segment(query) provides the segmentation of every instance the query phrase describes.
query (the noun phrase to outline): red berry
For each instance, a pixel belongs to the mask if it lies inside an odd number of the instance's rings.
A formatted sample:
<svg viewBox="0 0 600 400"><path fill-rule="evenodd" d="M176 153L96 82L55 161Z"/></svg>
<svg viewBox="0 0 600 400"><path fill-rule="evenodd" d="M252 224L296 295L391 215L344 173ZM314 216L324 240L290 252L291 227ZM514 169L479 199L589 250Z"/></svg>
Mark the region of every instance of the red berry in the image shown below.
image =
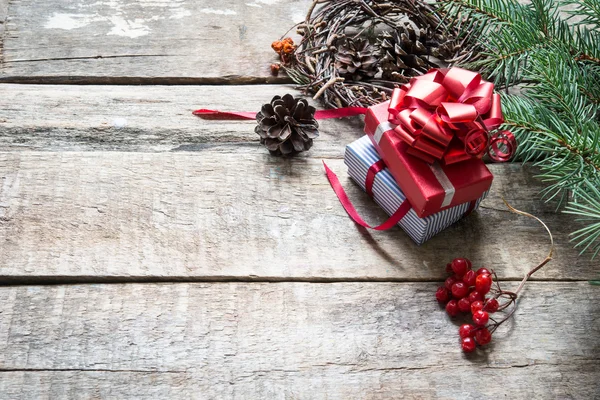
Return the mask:
<svg viewBox="0 0 600 400"><path fill-rule="evenodd" d="M477 292L484 294L488 293L491 288L492 283L492 279L490 275L486 274L482 274L484 275L478 275L476 279L475 287Z"/></svg>
<svg viewBox="0 0 600 400"><path fill-rule="evenodd" d="M456 300L450 300L446 305L446 312L452 317L456 316L459 312L458 305Z"/></svg>
<svg viewBox="0 0 600 400"><path fill-rule="evenodd" d="M462 278L462 281L469 287L475 286L476 279L476 275L477 276L475 272L471 270L468 270L464 275Z"/></svg>
<svg viewBox="0 0 600 400"><path fill-rule="evenodd" d="M467 297L463 297L465 298L462 298L457 302L459 310L462 312L469 312L471 307L471 303L469 301Z"/></svg>
<svg viewBox="0 0 600 400"><path fill-rule="evenodd" d="M488 269L484 268L479 268L476 272L477 275L481 275L486 274L491 275L491 273Z"/></svg>
<svg viewBox="0 0 600 400"><path fill-rule="evenodd" d="M475 290L473 290L469 295L469 301L472 303L478 301L483 301L484 297L484 296Z"/></svg>
<svg viewBox="0 0 600 400"><path fill-rule="evenodd" d="M463 338L461 343L462 349L465 353L469 353L474 351L476 348L476 343L473 338L469 337L465 337L467 338Z"/></svg>
<svg viewBox="0 0 600 400"><path fill-rule="evenodd" d="M478 311L484 310L483 309L483 302L478 300L472 303L471 304L471 313L474 314Z"/></svg>
<svg viewBox="0 0 600 400"><path fill-rule="evenodd" d="M473 315L473 321L476 325L480 326L484 326L488 323L489 319L489 314L485 311L483 311L479 310L481 311L476 311Z"/></svg>
<svg viewBox="0 0 600 400"><path fill-rule="evenodd" d="M452 294L453 296L458 299L462 299L468 295L468 287L462 282L457 282L452 285L452 290L451 288Z"/></svg>
<svg viewBox="0 0 600 400"><path fill-rule="evenodd" d="M435 296L436 294L436 299L441 303L446 303L450 298L450 292L443 286L442 286L437 289Z"/></svg>
<svg viewBox="0 0 600 400"><path fill-rule="evenodd" d="M487 300L484 306L484 311L486 311L490 313L494 313L497 311L498 311L499 306L499 302L494 298Z"/></svg>
<svg viewBox="0 0 600 400"><path fill-rule="evenodd" d="M461 277L470 269L470 265L471 265L470 261L464 258L457 258L452 261L451 265L452 269L456 274L457 276Z"/></svg>
<svg viewBox="0 0 600 400"><path fill-rule="evenodd" d="M447 278L445 282L445 287L449 290L451 290L453 285L457 282L457 279L453 276L451 276Z"/></svg>
<svg viewBox="0 0 600 400"><path fill-rule="evenodd" d="M475 327L472 325L468 324L464 324L460 326L459 331L459 336L463 339L467 337L473 337L475 334Z"/></svg>
<svg viewBox="0 0 600 400"><path fill-rule="evenodd" d="M484 328L478 329L475 333L475 338L478 344L483 345L490 343L492 339L492 335L486 327L482 327Z"/></svg>
<svg viewBox="0 0 600 400"><path fill-rule="evenodd" d="M449 274L453 274L452 265L451 263L447 263L446 268L446 272Z"/></svg>

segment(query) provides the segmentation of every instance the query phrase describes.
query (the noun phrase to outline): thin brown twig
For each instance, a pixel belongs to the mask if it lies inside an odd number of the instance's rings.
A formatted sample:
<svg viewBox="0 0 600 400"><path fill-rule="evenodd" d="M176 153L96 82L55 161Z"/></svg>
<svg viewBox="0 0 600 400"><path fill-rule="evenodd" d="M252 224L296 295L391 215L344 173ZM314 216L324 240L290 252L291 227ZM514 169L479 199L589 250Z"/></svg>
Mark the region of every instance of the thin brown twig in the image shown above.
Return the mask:
<svg viewBox="0 0 600 400"><path fill-rule="evenodd" d="M536 220L544 227L548 234L550 239L551 246L548 254L544 260L539 264L528 272L524 278L515 292L516 295L518 295L524 285L531 276L532 275L552 260L555 248L553 237L551 232L547 225L539 218L529 213L522 211L518 210L513 207L503 198L502 199L507 207L510 211L516 214L522 215Z"/></svg>
<svg viewBox="0 0 600 400"><path fill-rule="evenodd" d="M333 85L337 82L343 82L345 78L337 77L332 77L325 85L321 87L321 89L317 92L313 98L315 100L319 98L329 87Z"/></svg>
<svg viewBox="0 0 600 400"><path fill-rule="evenodd" d="M550 248L548 254L545 259L527 273L515 291L501 290L498 278L495 272L492 271L497 288L493 291L494 293L492 298L497 299L501 297L509 298L504 304L499 304L498 311L504 310L512 305L512 307L502 320L498 321L492 319L494 323L491 326L489 330L492 333L502 324L512 317L517 308L517 299L525 284L533 274L539 270L552 260L555 250L555 246L552 233L546 224L539 218L529 213L515 209L503 197L502 199L509 210L513 213L534 219L540 223L545 229L549 236L550 242Z"/></svg>

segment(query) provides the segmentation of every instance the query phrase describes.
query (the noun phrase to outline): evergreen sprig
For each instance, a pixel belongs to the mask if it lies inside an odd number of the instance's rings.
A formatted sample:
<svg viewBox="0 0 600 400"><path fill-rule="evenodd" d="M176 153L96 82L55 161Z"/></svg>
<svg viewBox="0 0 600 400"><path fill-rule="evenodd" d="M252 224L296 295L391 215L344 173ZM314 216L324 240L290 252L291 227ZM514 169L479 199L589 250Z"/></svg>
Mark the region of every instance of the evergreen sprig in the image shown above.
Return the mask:
<svg viewBox="0 0 600 400"><path fill-rule="evenodd" d="M581 23L586 24L594 25L596 26L600 25L600 2L593 0L563 0L561 4L567 7L571 5L575 9L566 11L569 14L574 18L579 18Z"/></svg>
<svg viewBox="0 0 600 400"><path fill-rule="evenodd" d="M443 0L443 8L450 25L460 26L462 38L473 47L475 55L463 66L479 70L503 89L519 84L521 95L503 95L503 107L506 121L505 127L514 133L519 143L517 159L524 161L534 161L540 168L539 178L547 184L541 195L547 200L557 199L559 204L566 203L565 212L586 223L585 227L572 233L571 238L582 252L590 251L593 259L600 251L600 0L532 0L527 4L522 4L517 0Z"/></svg>

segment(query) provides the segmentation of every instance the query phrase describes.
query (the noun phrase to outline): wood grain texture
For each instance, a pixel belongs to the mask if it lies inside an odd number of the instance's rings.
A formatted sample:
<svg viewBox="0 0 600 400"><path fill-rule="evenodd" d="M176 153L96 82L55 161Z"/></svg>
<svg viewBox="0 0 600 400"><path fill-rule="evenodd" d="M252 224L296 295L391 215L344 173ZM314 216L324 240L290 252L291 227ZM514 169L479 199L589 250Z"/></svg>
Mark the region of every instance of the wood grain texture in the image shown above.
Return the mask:
<svg viewBox="0 0 600 400"><path fill-rule="evenodd" d="M466 358L457 344L457 322L449 321L433 298L434 283L244 283L192 284L82 285L38 287L6 287L0 289L0 311L4 322L0 327L0 398L215 398L326 399L443 398L483 399L512 398L594 398L600 395L599 318L589 318L600 313L600 290L586 283L531 283L525 291L513 324L498 331L490 347Z"/></svg>
<svg viewBox="0 0 600 400"><path fill-rule="evenodd" d="M492 165L492 169L497 177L492 192L480 210L418 248L399 227L385 232L364 232L348 218L325 178L321 160L307 159L284 160L270 156L258 148L253 154L212 152L143 153L121 152L0 152L0 279L6 282L134 280L212 279L275 280L442 280L445 263L457 256L469 256L473 261L495 268L502 277L515 280L543 259L548 250L549 240L538 222L507 212L499 196L504 196L517 207L542 215L554 233L558 249L555 260L534 277L548 279L592 279L598 276L598 262L577 256L567 237L574 227L569 216L551 213L537 200L529 171L517 165ZM360 212L370 221L382 221L385 214L348 177L342 159L327 160L332 169L338 173Z"/></svg>
<svg viewBox="0 0 600 400"><path fill-rule="evenodd" d="M0 0L0 32L2 32L3 33L6 22L8 15L8 10L9 0ZM2 38L2 35L0 35L0 38Z"/></svg>
<svg viewBox="0 0 600 400"><path fill-rule="evenodd" d="M8 6L9 0L0 0L0 69L2 68L4 60L4 44L5 32L6 24L8 16Z"/></svg>
<svg viewBox="0 0 600 400"><path fill-rule="evenodd" d="M13 0L10 5L6 33L4 62L1 67L0 81L8 82L79 83L86 82L109 83L209 83L214 82L241 83L274 82L289 79L272 77L269 65L278 58L269 46L296 23L304 20L311 0L225 0L218 2L203 0L147 0L131 1L59 0L48 2L36 2Z"/></svg>

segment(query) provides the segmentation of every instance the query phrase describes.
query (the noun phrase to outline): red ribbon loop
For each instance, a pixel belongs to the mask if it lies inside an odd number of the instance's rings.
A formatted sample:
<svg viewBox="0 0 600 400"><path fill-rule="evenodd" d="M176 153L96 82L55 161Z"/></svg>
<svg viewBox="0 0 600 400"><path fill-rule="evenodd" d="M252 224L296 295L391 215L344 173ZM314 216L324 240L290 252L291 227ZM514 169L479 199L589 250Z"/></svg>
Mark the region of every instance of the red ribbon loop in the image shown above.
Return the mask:
<svg viewBox="0 0 600 400"><path fill-rule="evenodd" d="M463 161L472 157L480 158L488 152L494 161L505 161L511 158L517 147L512 134L495 134L490 138L489 130L495 129L504 122L499 95L493 93L494 85L482 79L481 74L455 67L448 69L434 69L423 75L412 79L410 83L394 90L392 94L389 109L389 121L398 126L394 129L397 135L410 146L408 152L430 163L439 160L447 164Z"/></svg>
<svg viewBox="0 0 600 400"><path fill-rule="evenodd" d="M490 141L490 148L489 155L491 159L497 162L504 162L510 160L510 159L516 150L517 145L516 140L511 132L507 131L500 131L493 135Z"/></svg>

